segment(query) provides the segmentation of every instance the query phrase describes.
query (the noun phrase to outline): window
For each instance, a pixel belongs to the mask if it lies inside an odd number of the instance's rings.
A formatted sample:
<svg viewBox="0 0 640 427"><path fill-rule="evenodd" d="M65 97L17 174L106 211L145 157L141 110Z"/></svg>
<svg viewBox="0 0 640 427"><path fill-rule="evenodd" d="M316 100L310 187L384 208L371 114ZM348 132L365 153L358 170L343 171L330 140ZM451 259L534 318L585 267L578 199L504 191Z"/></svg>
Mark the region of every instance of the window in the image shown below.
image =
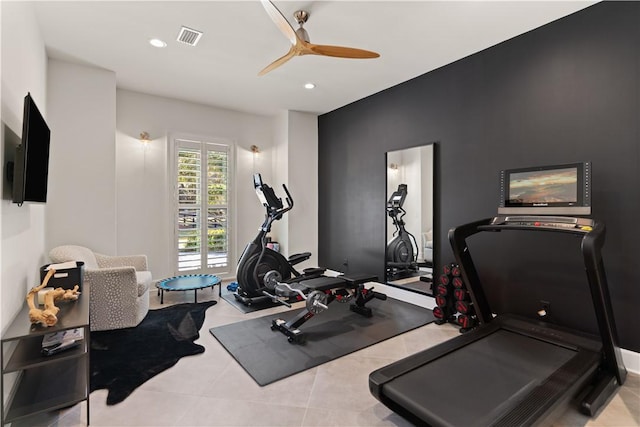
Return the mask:
<svg viewBox="0 0 640 427"><path fill-rule="evenodd" d="M217 274L229 272L229 264L232 254L230 239L230 222L229 218L230 198L230 144L218 141L212 142L174 138L175 154L175 186L176 208L174 212L175 234L176 272L183 274L212 273Z"/></svg>

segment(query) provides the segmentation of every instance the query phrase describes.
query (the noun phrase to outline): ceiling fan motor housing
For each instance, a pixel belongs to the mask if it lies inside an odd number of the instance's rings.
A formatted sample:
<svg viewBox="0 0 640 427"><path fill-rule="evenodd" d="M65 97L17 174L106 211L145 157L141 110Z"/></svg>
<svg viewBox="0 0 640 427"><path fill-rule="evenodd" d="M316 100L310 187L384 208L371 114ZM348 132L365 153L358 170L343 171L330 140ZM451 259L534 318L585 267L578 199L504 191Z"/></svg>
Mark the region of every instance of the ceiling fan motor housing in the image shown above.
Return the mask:
<svg viewBox="0 0 640 427"><path fill-rule="evenodd" d="M308 19L310 14L306 11L302 10L299 10L294 13L294 16L298 24L301 26L305 23L306 23Z"/></svg>
<svg viewBox="0 0 640 427"><path fill-rule="evenodd" d="M307 31L303 28L303 24L307 22L310 14L306 11L302 10L299 10L294 13L294 17L299 25L300 27L295 31L298 37L302 40L306 42L311 42Z"/></svg>
<svg viewBox="0 0 640 427"><path fill-rule="evenodd" d="M310 42L310 39L308 33L302 26L295 31L297 36L302 40L308 43Z"/></svg>

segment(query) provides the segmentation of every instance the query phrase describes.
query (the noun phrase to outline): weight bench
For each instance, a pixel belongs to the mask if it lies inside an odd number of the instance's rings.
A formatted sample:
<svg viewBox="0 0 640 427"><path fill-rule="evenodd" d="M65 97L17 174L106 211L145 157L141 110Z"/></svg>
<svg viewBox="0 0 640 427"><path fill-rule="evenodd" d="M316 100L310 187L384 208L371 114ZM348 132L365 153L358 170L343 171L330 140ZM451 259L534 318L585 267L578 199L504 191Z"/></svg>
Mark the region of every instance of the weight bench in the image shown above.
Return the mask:
<svg viewBox="0 0 640 427"><path fill-rule="evenodd" d="M365 283L378 280L376 276L363 275L328 277L324 276L305 280L290 284L278 282L274 283L271 278L265 275L265 282L270 281L276 296L267 293L274 301L289 306L291 305L279 298L285 298L290 301L296 299L300 301L306 300L306 307L300 313L288 321L281 319L276 319L272 321L271 329L279 331L286 335L290 343L302 344L306 341L306 337L299 327L314 316L328 309L328 305L335 300L345 303L353 300L350 306L350 310L366 317L372 317L372 310L364 305L374 298L386 301L387 295L375 291L371 288L365 288Z"/></svg>
<svg viewBox="0 0 640 427"><path fill-rule="evenodd" d="M300 286L308 289L311 291L324 291L332 289L339 286L344 286L345 282L342 278L336 277L328 277L324 276L311 279L303 280L298 282Z"/></svg>

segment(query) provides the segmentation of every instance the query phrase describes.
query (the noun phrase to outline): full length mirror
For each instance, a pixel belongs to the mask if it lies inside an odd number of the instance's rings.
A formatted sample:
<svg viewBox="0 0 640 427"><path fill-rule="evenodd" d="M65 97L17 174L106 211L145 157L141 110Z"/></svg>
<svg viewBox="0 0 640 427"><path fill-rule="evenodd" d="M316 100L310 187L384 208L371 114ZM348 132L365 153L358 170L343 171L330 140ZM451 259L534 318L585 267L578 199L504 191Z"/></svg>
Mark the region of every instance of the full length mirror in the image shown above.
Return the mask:
<svg viewBox="0 0 640 427"><path fill-rule="evenodd" d="M431 294L434 262L434 219L434 184L434 144L388 152L386 153L387 199L386 209L387 215L387 239L385 268L387 284L426 294Z"/></svg>

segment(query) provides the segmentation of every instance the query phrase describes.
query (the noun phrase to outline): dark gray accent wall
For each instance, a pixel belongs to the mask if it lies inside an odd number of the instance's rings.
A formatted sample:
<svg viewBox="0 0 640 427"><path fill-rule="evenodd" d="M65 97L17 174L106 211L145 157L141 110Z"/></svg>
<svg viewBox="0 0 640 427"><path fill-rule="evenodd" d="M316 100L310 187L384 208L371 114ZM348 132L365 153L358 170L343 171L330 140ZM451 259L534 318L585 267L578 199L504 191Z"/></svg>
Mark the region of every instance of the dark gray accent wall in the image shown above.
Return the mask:
<svg viewBox="0 0 640 427"><path fill-rule="evenodd" d="M637 318L640 299L640 167L640 2L604 2L394 87L319 117L319 259L322 266L353 272L373 272L383 277L385 234L385 152L437 141L436 206L438 265L454 260L446 235L450 227L496 215L498 203L498 174L501 169L589 161L593 163L593 217L606 222L607 234L604 256L622 348L640 352L640 336ZM494 310L534 314L541 299L551 301L549 320L595 333L596 329L577 239L549 233L486 233L470 240L470 247Z"/></svg>

